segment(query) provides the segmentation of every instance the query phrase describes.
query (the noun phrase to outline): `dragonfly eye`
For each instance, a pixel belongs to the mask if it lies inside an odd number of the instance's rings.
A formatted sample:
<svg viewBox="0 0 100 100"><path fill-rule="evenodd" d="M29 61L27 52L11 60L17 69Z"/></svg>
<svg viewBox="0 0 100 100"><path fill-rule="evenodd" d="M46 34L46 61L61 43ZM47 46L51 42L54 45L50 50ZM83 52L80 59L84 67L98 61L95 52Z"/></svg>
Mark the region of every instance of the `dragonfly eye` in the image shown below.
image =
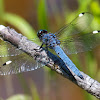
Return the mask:
<svg viewBox="0 0 100 100"><path fill-rule="evenodd" d="M40 38L41 38L43 34L47 34L47 30L40 30L37 32L37 36Z"/></svg>
<svg viewBox="0 0 100 100"><path fill-rule="evenodd" d="M48 33L47 30L43 30L43 33L47 34Z"/></svg>

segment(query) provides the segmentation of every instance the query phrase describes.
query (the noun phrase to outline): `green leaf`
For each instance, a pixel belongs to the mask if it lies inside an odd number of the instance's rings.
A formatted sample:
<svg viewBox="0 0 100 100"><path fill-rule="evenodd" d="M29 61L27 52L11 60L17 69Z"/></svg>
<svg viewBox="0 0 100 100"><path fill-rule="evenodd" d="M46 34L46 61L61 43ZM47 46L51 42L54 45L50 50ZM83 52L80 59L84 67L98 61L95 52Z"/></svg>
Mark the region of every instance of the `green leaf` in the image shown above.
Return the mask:
<svg viewBox="0 0 100 100"><path fill-rule="evenodd" d="M32 100L32 98L28 95L18 94L13 96L12 96L7 99L8 100Z"/></svg>
<svg viewBox="0 0 100 100"><path fill-rule="evenodd" d="M5 12L4 11L4 0L0 0L0 24L4 24L4 20L3 22L2 18L3 17Z"/></svg>
<svg viewBox="0 0 100 100"><path fill-rule="evenodd" d="M38 20L38 24L40 29L48 29L47 22L47 12L46 1L44 0L39 0L38 5L37 12Z"/></svg>
<svg viewBox="0 0 100 100"><path fill-rule="evenodd" d="M32 96L33 100L40 100L39 97L36 86L35 85L33 81L31 79L30 81L30 89Z"/></svg>
<svg viewBox="0 0 100 100"><path fill-rule="evenodd" d="M17 28L19 31L20 29L21 34L22 33L29 38L35 38L36 36L36 32L35 31L29 23L22 18L17 15L9 13L6 13L3 17L4 21L5 21Z"/></svg>
<svg viewBox="0 0 100 100"><path fill-rule="evenodd" d="M100 16L100 6L99 2L95 1L94 0L91 4L91 9L94 14L99 14Z"/></svg>
<svg viewBox="0 0 100 100"><path fill-rule="evenodd" d="M86 13L89 9L89 5L90 5L92 0L78 0L78 2L79 6L78 11L83 12L85 11Z"/></svg>

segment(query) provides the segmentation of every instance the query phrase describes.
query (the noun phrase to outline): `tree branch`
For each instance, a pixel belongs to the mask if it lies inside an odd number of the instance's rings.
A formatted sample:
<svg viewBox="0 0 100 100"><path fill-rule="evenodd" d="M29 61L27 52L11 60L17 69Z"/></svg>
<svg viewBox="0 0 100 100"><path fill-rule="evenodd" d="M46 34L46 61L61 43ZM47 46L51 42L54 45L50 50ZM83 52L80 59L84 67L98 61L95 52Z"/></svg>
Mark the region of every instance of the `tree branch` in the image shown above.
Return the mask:
<svg viewBox="0 0 100 100"><path fill-rule="evenodd" d="M100 83L90 77L84 73L80 71L81 74L83 75L84 79L80 79L78 76L74 75L74 73L66 67L67 71L66 73L64 67L65 66L66 66L62 60L58 57L57 56L52 54L52 53L48 51L48 52L43 48L39 49L39 46L26 38L26 37L18 33L13 29L11 29L8 27L6 27L2 25L0 25L0 37L5 41L11 42L10 43L18 48L29 55L33 57L33 58L41 63L45 64L45 65L58 73L66 78L67 78L73 82L81 88L85 90L89 93L93 95L98 98L100 98Z"/></svg>

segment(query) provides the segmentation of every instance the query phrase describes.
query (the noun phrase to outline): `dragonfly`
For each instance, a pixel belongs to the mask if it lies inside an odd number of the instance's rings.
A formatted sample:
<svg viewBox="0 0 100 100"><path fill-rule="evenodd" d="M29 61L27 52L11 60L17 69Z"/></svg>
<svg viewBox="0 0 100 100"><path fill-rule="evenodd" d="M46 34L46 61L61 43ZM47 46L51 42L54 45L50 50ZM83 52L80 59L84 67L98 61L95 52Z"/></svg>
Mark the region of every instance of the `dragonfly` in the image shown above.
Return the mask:
<svg viewBox="0 0 100 100"><path fill-rule="evenodd" d="M46 30L39 30L37 33L38 38L39 38L42 43L41 48L42 48L45 44L48 51L48 48L53 49L57 55L61 58L68 68L69 69L79 77L82 79L83 79L83 77L79 70L75 65L69 58L67 55L70 54L76 54L82 52L87 51L92 49L100 44L100 31L98 30L93 31L86 33L85 34L85 30L88 30L92 20L93 20L93 15L87 12L85 13L80 13L72 22L67 25L66 25L53 34L54 33L49 32ZM15 74L22 72L25 72L34 70L39 68L45 65L41 64L36 61L31 57L27 54L17 48L13 46L7 42L1 41L0 44L1 48L0 49L0 60L2 63L0 66L0 75L4 75ZM8 55L3 53L6 47L7 47L7 51L5 51L6 52L8 52ZM2 48L3 46L3 50Z"/></svg>

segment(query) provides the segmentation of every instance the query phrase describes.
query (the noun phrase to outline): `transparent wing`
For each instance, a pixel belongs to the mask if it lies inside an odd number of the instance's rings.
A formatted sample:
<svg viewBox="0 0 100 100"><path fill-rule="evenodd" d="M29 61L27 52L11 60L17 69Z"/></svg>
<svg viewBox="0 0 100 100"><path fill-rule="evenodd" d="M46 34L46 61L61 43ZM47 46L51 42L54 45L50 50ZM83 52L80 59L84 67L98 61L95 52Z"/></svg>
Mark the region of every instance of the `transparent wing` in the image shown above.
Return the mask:
<svg viewBox="0 0 100 100"><path fill-rule="evenodd" d="M90 26L90 22L91 23L93 19L93 15L87 12L86 13L82 13L77 16L72 22L67 25L66 25L58 31L55 33L57 37L59 37L63 39L63 37L66 37L70 35L77 34L83 31L88 28L89 30Z"/></svg>
<svg viewBox="0 0 100 100"><path fill-rule="evenodd" d="M20 55L7 57L0 57L0 63L1 61L0 66L0 75L4 75L15 74L23 72L31 71L44 66L44 65L38 62L37 62L31 57L25 53L21 53ZM9 62L11 63L6 63Z"/></svg>
<svg viewBox="0 0 100 100"><path fill-rule="evenodd" d="M9 43L6 41L2 41L4 40L0 39L0 57L14 56L19 55L22 53L23 53L23 52L19 50L19 49L14 46L13 46ZM29 40L32 41L40 45L42 44L39 39L40 38L37 38Z"/></svg>
<svg viewBox="0 0 100 100"><path fill-rule="evenodd" d="M11 44L0 39L0 57L14 56L18 55L22 53L20 50L13 46Z"/></svg>
<svg viewBox="0 0 100 100"><path fill-rule="evenodd" d="M42 42L39 41L41 40L37 37L33 39L30 39L30 41L32 41L37 44L41 46Z"/></svg>
<svg viewBox="0 0 100 100"><path fill-rule="evenodd" d="M0 75L4 75L15 74L22 72L31 71L44 66L44 64L40 63L35 61L34 58L33 58L27 54L20 50L15 47L9 43L7 42L3 42L5 41L0 40Z"/></svg>
<svg viewBox="0 0 100 100"><path fill-rule="evenodd" d="M91 32L87 34L77 34L64 39L62 40L65 40L61 42L61 46L67 54L73 54L86 51L90 50L95 47L99 45L100 43L100 31L94 31L92 32Z"/></svg>

